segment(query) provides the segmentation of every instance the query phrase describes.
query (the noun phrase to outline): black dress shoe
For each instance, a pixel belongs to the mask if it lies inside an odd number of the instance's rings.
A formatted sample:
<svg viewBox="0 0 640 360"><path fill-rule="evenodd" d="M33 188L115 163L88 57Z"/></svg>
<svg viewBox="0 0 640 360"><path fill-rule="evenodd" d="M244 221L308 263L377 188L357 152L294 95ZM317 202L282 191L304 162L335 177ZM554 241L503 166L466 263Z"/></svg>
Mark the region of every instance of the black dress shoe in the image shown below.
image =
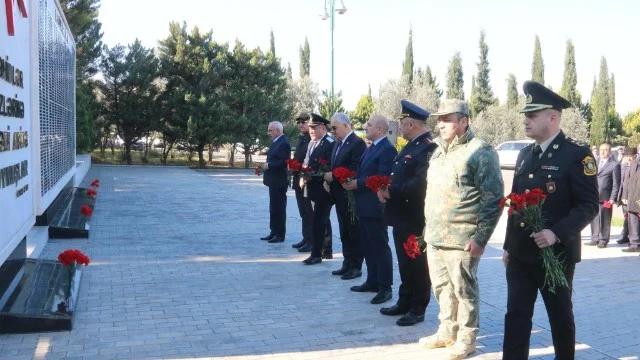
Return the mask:
<svg viewBox="0 0 640 360"><path fill-rule="evenodd" d="M379 287L375 285L372 285L366 282L361 285L351 287L350 290L356 292L377 292L379 291Z"/></svg>
<svg viewBox="0 0 640 360"><path fill-rule="evenodd" d="M369 302L372 304L380 304L392 299L392 292L388 290L382 290L378 292L378 294Z"/></svg>
<svg viewBox="0 0 640 360"><path fill-rule="evenodd" d="M275 235L271 234L268 235L264 237L261 237L260 240L268 240L272 239Z"/></svg>
<svg viewBox="0 0 640 360"><path fill-rule="evenodd" d="M341 268L337 270L332 271L332 275L337 275L341 276L347 273L350 269L351 268L344 264L343 264Z"/></svg>
<svg viewBox="0 0 640 360"><path fill-rule="evenodd" d="M306 265L313 265L318 264L322 262L322 259L319 257L311 257L310 255L310 257L304 260L303 263Z"/></svg>
<svg viewBox="0 0 640 360"><path fill-rule="evenodd" d="M296 248L297 249L305 245L307 241L303 238L300 242L292 245L292 248Z"/></svg>
<svg viewBox="0 0 640 360"><path fill-rule="evenodd" d="M283 237L277 236L275 236L269 240L268 239L268 243L277 243L284 242L285 239Z"/></svg>
<svg viewBox="0 0 640 360"><path fill-rule="evenodd" d="M589 246L597 246L598 244L598 242L596 241L592 241L594 240L590 241L584 244L584 245Z"/></svg>
<svg viewBox="0 0 640 360"><path fill-rule="evenodd" d="M621 250L622 252L626 252L631 253L640 252L640 248L638 247L630 247Z"/></svg>
<svg viewBox="0 0 640 360"><path fill-rule="evenodd" d="M362 274L361 270L354 268L353 268L348 271L348 272L341 276L341 279L344 280L349 280L357 278L362 276Z"/></svg>
<svg viewBox="0 0 640 360"><path fill-rule="evenodd" d="M396 324L399 326L412 326L420 322L424 322L424 314L420 315L411 312L407 312L404 316L397 320Z"/></svg>
<svg viewBox="0 0 640 360"><path fill-rule="evenodd" d="M623 238L618 240L617 239L617 244L628 244L630 242L629 239L630 238Z"/></svg>
<svg viewBox="0 0 640 360"><path fill-rule="evenodd" d="M322 259L333 259L333 257L332 253L323 253L322 255Z"/></svg>
<svg viewBox="0 0 640 360"><path fill-rule="evenodd" d="M401 307L396 304L390 307L380 309L380 313L384 315L391 316L404 315L408 313L408 310Z"/></svg>
<svg viewBox="0 0 640 360"><path fill-rule="evenodd" d="M307 243L306 244L299 248L298 249L299 252L312 252L310 251L314 248L313 247L311 244Z"/></svg>

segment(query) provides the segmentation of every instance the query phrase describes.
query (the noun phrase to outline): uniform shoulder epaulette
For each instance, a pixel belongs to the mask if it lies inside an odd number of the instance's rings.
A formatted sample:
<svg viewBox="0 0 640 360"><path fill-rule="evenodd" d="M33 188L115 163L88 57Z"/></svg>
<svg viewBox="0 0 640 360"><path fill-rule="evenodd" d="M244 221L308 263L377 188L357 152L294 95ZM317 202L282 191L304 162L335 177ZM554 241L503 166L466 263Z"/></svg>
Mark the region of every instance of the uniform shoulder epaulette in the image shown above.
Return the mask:
<svg viewBox="0 0 640 360"><path fill-rule="evenodd" d="M335 140L331 137L327 136L326 139L328 142L333 143Z"/></svg>
<svg viewBox="0 0 640 360"><path fill-rule="evenodd" d="M581 141L576 140L570 137L567 137L566 140L569 143L579 147L584 147L589 148L589 145Z"/></svg>

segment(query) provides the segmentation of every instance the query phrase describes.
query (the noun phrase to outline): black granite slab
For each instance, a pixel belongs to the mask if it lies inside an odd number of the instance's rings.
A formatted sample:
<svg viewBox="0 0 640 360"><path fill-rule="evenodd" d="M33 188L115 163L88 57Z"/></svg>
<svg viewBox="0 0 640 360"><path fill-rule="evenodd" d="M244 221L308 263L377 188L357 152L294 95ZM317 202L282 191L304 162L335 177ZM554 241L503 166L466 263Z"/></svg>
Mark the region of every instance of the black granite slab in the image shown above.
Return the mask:
<svg viewBox="0 0 640 360"><path fill-rule="evenodd" d="M69 287L67 270L57 261L49 260L23 259L6 261L0 268L0 281L2 293L0 297L0 333L16 333L71 330L73 325L73 317L78 295L82 271L78 268Z"/></svg>
<svg viewBox="0 0 640 360"><path fill-rule="evenodd" d="M90 217L85 216L80 213L80 208L84 205L88 205L93 211L95 200L86 196L86 188L70 188L65 188L56 198L47 211L49 227L49 237L54 239L83 238L88 238Z"/></svg>

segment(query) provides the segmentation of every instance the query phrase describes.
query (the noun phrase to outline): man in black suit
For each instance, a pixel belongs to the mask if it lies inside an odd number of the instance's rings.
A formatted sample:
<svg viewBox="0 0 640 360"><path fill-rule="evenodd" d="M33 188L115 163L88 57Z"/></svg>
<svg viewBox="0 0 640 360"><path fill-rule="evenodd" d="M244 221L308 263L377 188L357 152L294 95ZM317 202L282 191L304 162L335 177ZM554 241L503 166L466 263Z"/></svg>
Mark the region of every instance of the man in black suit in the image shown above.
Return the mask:
<svg viewBox="0 0 640 360"><path fill-rule="evenodd" d="M637 151L636 148L632 148L626 147L623 152L623 157L620 166L620 185L618 189L618 193L616 200L618 206L622 206L624 217L623 229L621 234L621 238L616 242L619 244L629 244L629 237L628 206L623 199L623 193L628 185L628 181L631 170L631 163L635 160Z"/></svg>
<svg viewBox="0 0 640 360"><path fill-rule="evenodd" d="M548 313L556 359L575 359L575 326L572 304L572 283L576 263L581 260L581 231L598 213L597 164L588 147L580 145L564 135L560 128L562 110L571 106L570 102L538 83L527 80L523 86L527 104L520 112L525 114L524 124L526 136L533 138L536 142L521 150L517 159L511 191L520 194L539 187L548 195L542 207L542 215L546 221L546 229L534 234L527 229L518 213L508 218L504 247L503 262L506 268L508 291L507 312L505 316L503 359L527 359L529 355L529 345L535 301L539 290ZM550 247L560 259L569 287L557 287L553 293L544 285L545 273L539 253L540 249Z"/></svg>
<svg viewBox="0 0 640 360"><path fill-rule="evenodd" d="M314 265L322 262L323 252L323 248L327 248L331 246L326 244L325 235L327 231L331 206L330 201L330 195L324 188L324 178L323 171L330 169L331 163L331 155L336 141L328 135L326 125L330 124L328 120L319 115L312 113L311 116L310 129L311 143L309 153L309 159L306 165L310 166L317 175L311 176L303 176L303 184L307 191L307 197L310 202L313 213L312 220L312 228L313 246L310 256L302 262L306 265ZM326 161L325 165L321 164Z"/></svg>
<svg viewBox="0 0 640 360"><path fill-rule="evenodd" d="M302 238L300 242L292 245L293 248L300 248L307 243L311 243L312 236L311 217L310 210L305 205L304 201L303 188L300 187L300 173L298 172L293 174L292 179L292 186L295 192L298 208L302 223ZM304 162L308 147L310 142L309 125L310 116L306 113L301 113L296 119L300 131L293 158L303 164Z"/></svg>
<svg viewBox="0 0 640 360"><path fill-rule="evenodd" d="M336 212L338 220L344 260L340 269L332 271L332 275L338 275L344 280L354 279L361 276L361 270L364 257L360 245L360 232L357 218L353 219L354 214L350 214L346 191L339 182L334 180L331 172L327 172L324 178L336 205ZM332 154L331 169L345 167L353 171L357 171L363 154L366 149L366 143L352 131L350 118L344 113L335 113L331 119L331 127L337 141Z"/></svg>
<svg viewBox="0 0 640 360"><path fill-rule="evenodd" d="M276 243L283 242L285 238L286 228L286 193L288 188L286 160L290 158L291 148L288 140L283 133L283 126L279 121L275 121L268 124L268 134L273 140L272 144L267 153L266 162L262 165L263 173L263 182L269 189L270 233L266 236L259 239L266 240L270 243Z"/></svg>
<svg viewBox="0 0 640 360"><path fill-rule="evenodd" d="M611 155L611 146L605 143L600 146L600 157L598 163L597 179L599 192L599 212L595 219L594 218L591 224L592 240L585 244L591 246L598 246L598 248L606 248L609 241L612 212L612 206L616 201L620 180L620 166Z"/></svg>
<svg viewBox="0 0 640 360"><path fill-rule="evenodd" d="M393 234L401 281L398 300L395 305L380 310L381 314L390 316L403 315L396 323L400 326L411 326L423 321L426 308L430 300L431 285L426 254L423 250L415 259L409 258L405 252L404 245L410 235L422 236L425 224L424 206L427 184L426 178L430 158L437 146L433 141L425 121L431 113L405 100L401 100L400 128L402 135L408 142L394 160L391 174L392 186L388 189L378 191L378 197L381 202L386 204L384 208L384 217L386 224L393 227Z"/></svg>
<svg viewBox="0 0 640 360"><path fill-rule="evenodd" d="M386 224L383 223L383 205L379 201L376 194L366 186L366 180L369 176L376 175L389 176L397 151L387 138L389 127L387 119L378 115L373 115L365 125L367 139L371 140L372 144L363 154L355 179L343 185L346 190L355 190L356 211L359 219L360 237L367 267L367 279L362 285L350 287L353 292L377 292L376 296L371 300L371 304L380 304L392 299L392 291L393 273L392 258Z"/></svg>

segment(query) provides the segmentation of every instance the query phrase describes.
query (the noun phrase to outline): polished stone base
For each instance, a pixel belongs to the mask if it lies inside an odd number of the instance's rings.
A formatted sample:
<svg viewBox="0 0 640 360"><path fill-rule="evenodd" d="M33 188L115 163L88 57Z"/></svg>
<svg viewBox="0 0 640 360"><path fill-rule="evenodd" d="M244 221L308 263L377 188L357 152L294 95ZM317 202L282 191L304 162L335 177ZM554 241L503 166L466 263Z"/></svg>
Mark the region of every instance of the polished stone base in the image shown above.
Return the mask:
<svg viewBox="0 0 640 360"><path fill-rule="evenodd" d="M80 213L80 208L84 205L88 205L93 211L95 200L86 196L87 189L83 188L65 188L58 196L52 204L47 210L49 230L49 237L53 239L88 238L90 217L86 217Z"/></svg>
<svg viewBox="0 0 640 360"><path fill-rule="evenodd" d="M67 270L58 261L27 259L6 261L0 268L0 333L16 333L71 330L74 312L77 303L80 281L82 273L80 269L76 271L70 288Z"/></svg>

